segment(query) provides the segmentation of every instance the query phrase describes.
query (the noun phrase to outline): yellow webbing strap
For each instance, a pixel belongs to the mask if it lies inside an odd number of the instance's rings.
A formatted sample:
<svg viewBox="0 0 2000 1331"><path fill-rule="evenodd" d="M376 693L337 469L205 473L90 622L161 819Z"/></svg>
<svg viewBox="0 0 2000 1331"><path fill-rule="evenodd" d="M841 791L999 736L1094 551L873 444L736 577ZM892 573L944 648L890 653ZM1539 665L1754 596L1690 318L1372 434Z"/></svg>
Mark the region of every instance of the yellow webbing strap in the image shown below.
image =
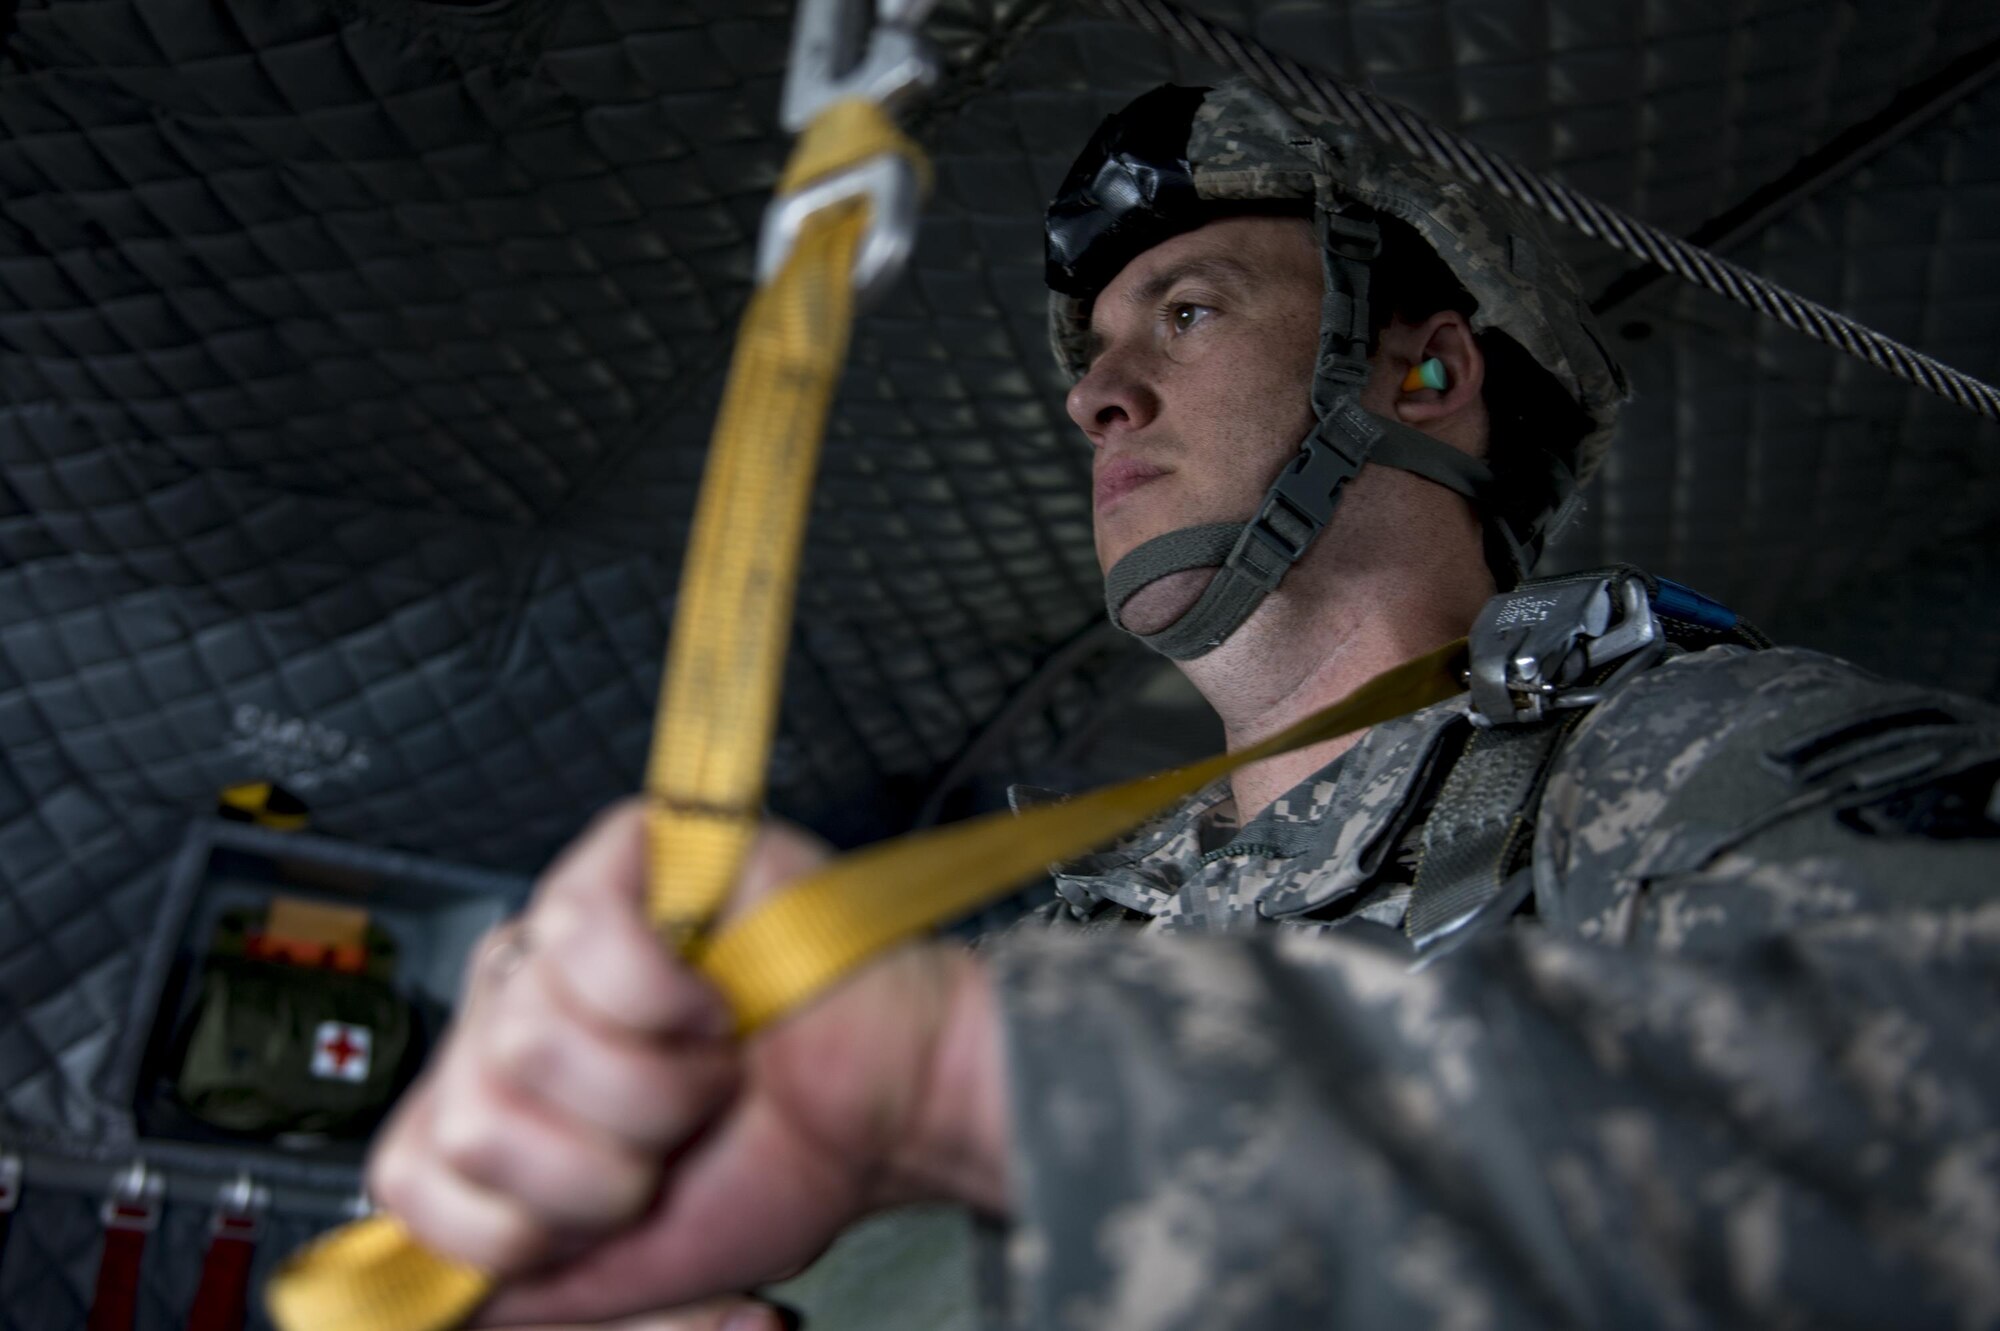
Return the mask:
<svg viewBox="0 0 2000 1331"><path fill-rule="evenodd" d="M288 792L268 781L254 781L226 787L218 795L218 811L257 825L279 831L296 831L305 829L309 820L302 803Z"/></svg>
<svg viewBox="0 0 2000 1331"><path fill-rule="evenodd" d="M384 1214L345 1225L292 1256L266 1286L266 1309L281 1331L443 1331L460 1325L491 1295L492 1281L483 1272L439 1257L422 1247L394 1217Z"/></svg>
<svg viewBox="0 0 2000 1331"><path fill-rule="evenodd" d="M746 311L711 445L684 566L647 775L650 911L675 947L685 949L719 907L737 876L760 819L802 540L825 421L845 357L851 323L853 257L870 219L866 200L860 196L810 215L780 275L757 292ZM847 99L822 110L801 137L777 190L781 196L886 152L902 156L924 171L924 157L875 103Z"/></svg>
<svg viewBox="0 0 2000 1331"><path fill-rule="evenodd" d="M1343 699L1255 746L1080 796L1017 816L1004 812L906 836L842 856L752 909L696 954L697 967L722 991L746 1034L799 1006L878 951L971 911L1051 864L1099 845L1230 771L1253 761L1351 733L1459 693L1462 640L1373 678Z"/></svg>

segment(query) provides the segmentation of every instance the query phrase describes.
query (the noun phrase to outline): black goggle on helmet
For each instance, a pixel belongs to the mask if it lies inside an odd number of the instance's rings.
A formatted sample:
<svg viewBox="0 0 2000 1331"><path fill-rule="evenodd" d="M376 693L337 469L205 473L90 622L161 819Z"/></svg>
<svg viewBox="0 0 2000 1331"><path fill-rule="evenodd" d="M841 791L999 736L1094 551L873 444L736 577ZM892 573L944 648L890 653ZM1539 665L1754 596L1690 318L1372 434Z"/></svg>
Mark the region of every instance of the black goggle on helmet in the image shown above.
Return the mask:
<svg viewBox="0 0 2000 1331"><path fill-rule="evenodd" d="M1126 555L1106 576L1107 607L1115 624L1131 595L1162 576L1200 567L1219 570L1202 597L1180 620L1140 640L1177 660L1211 651L1243 622L1330 520L1345 482L1370 460L1413 472L1466 496L1483 518L1496 579L1508 587L1528 571L1608 446L1626 381L1597 335L1579 285L1524 207L1477 190L1312 112L1288 112L1248 83L1232 82L1213 89L1162 86L1105 120L1068 173L1044 220L1052 349L1072 381L1086 371L1090 303L1130 260L1150 247L1221 217L1261 212L1310 216L1319 240L1325 281L1319 354L1311 391L1316 424L1248 522L1186 528L1156 537ZM1363 411L1357 398L1367 375L1369 265L1379 251L1382 213L1416 229L1474 299L1473 330L1505 332L1576 405L1580 422L1496 479L1486 464L1403 424Z"/></svg>

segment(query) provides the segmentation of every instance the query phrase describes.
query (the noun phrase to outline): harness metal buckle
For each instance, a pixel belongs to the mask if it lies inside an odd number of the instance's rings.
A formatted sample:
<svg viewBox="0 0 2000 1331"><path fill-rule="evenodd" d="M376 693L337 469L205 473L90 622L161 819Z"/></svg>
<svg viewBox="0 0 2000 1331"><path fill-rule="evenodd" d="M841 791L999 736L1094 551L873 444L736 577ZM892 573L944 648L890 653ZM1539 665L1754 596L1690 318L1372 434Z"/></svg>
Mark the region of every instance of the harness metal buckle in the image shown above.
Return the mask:
<svg viewBox="0 0 2000 1331"><path fill-rule="evenodd" d="M890 109L933 86L938 78L937 62L919 30L937 0L875 0L871 25L868 0L804 0L795 23L780 110L781 123L794 134L802 132L822 108L835 101L850 98L868 99Z"/></svg>
<svg viewBox="0 0 2000 1331"><path fill-rule="evenodd" d="M254 1243L261 1233L262 1214L268 1207L270 1199L268 1189L256 1183L246 1170L221 1188L217 1197L217 1210L211 1221L210 1232L213 1237Z"/></svg>
<svg viewBox="0 0 2000 1331"><path fill-rule="evenodd" d="M1482 727L1539 722L1552 712L1594 706L1632 675L1656 662L1666 645L1642 579L1626 574L1525 587L1493 598L1480 613L1470 636L1470 720ZM1586 676L1616 662L1617 669L1589 687L1578 687Z"/></svg>
<svg viewBox="0 0 2000 1331"><path fill-rule="evenodd" d="M822 209L849 198L864 197L871 201L869 226L856 252L852 277L856 307L865 306L884 291L903 268L915 246L919 188L916 170L903 157L881 155L817 180L797 192L774 198L765 212L761 226L757 265L757 283L767 283L782 269L807 219Z"/></svg>
<svg viewBox="0 0 2000 1331"><path fill-rule="evenodd" d="M165 1180L159 1173L148 1170L142 1159L137 1161L114 1177L111 1191L100 1209L100 1219L104 1229L149 1232L156 1228L165 1191Z"/></svg>
<svg viewBox="0 0 2000 1331"><path fill-rule="evenodd" d="M23 1173L23 1161L19 1155L9 1153L0 1156L0 1215L14 1211L20 1203Z"/></svg>
<svg viewBox="0 0 2000 1331"><path fill-rule="evenodd" d="M803 131L826 105L849 97L871 101L892 110L934 87L939 74L937 60L919 28L936 0L874 0L872 22L868 0L804 0L796 20L780 110L782 125L795 134ZM914 247L919 189L915 168L898 156L874 159L816 181L797 193L772 200L760 230L757 275L761 285L782 269L806 217L822 208L848 198L867 197L872 204L869 227L855 258L853 278L857 308L872 302L901 269Z"/></svg>

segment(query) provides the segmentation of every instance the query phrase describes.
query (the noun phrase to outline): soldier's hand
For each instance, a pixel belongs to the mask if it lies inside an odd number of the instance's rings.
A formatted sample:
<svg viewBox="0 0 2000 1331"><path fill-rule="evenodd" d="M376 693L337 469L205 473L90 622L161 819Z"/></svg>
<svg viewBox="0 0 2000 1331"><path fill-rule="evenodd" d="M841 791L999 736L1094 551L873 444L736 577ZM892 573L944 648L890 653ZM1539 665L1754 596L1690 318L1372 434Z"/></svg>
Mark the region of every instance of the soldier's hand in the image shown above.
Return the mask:
<svg viewBox="0 0 2000 1331"><path fill-rule="evenodd" d="M521 920L495 931L476 956L459 1016L424 1074L399 1106L370 1159L369 1187L428 1247L496 1274L503 1289L480 1319L491 1326L595 1319L695 1302L781 1278L811 1261L841 1229L870 1210L905 1200L951 1196L990 1206L1004 1205L998 1038L982 966L961 949L921 944L891 954L745 1047L733 1042L720 996L659 943L643 916L643 819L635 803L601 818L550 870ZM739 908L820 864L826 849L799 830L773 824L758 838L737 897Z"/></svg>

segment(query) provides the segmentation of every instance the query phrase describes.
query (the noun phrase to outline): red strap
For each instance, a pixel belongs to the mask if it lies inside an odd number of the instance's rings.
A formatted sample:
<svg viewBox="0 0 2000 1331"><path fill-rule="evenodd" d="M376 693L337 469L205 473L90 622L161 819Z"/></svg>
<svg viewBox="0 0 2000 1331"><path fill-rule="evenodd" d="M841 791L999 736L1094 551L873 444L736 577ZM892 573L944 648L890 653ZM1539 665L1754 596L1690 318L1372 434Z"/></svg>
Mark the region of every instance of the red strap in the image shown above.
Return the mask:
<svg viewBox="0 0 2000 1331"><path fill-rule="evenodd" d="M141 1262L148 1232L146 1226L136 1222L138 1217L124 1216L125 1207L112 1207L109 1213L115 1218L106 1226L103 1250L87 1325L89 1331L130 1331L134 1324L140 1280Z"/></svg>
<svg viewBox="0 0 2000 1331"><path fill-rule="evenodd" d="M240 1331L245 1320L249 1279L257 1232L255 1216L221 1214L216 1219L214 1233L205 1256L200 1279L185 1325L185 1331Z"/></svg>

